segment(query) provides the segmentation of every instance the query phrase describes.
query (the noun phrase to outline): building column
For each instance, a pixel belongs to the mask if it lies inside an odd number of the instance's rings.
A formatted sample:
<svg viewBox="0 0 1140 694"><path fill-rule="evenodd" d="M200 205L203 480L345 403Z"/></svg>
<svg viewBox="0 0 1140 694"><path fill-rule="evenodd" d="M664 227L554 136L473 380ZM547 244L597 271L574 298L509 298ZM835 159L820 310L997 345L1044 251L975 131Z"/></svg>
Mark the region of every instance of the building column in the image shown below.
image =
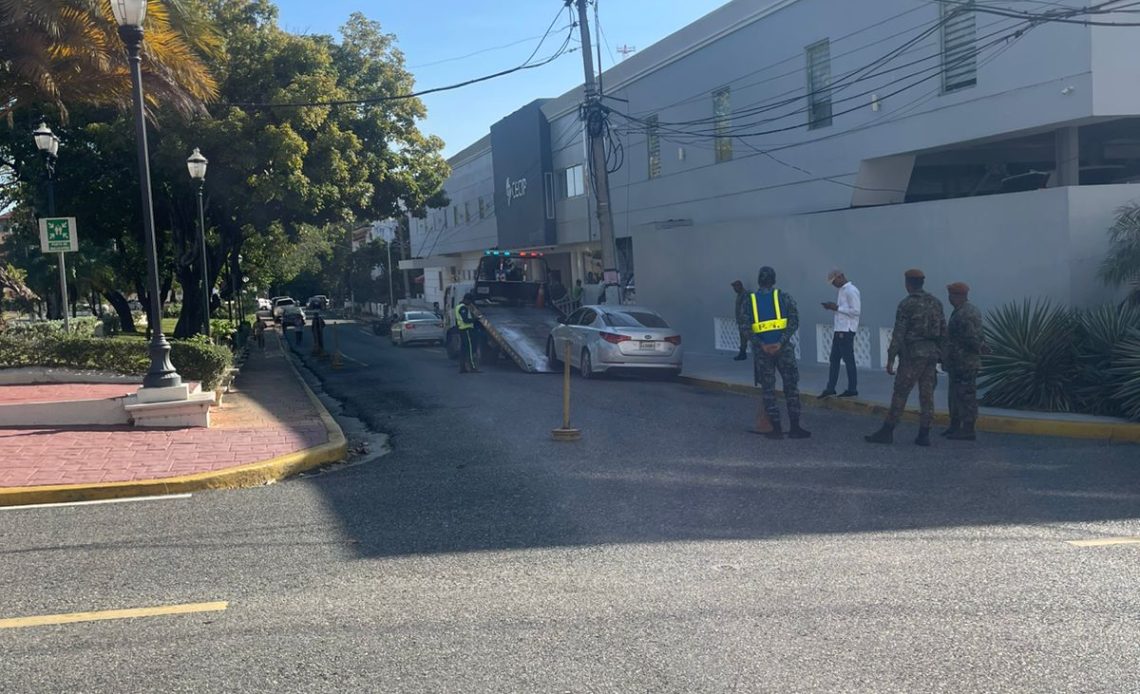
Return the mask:
<svg viewBox="0 0 1140 694"><path fill-rule="evenodd" d="M1054 187L1079 185L1080 159L1079 128L1075 126L1060 128L1055 131L1055 174L1053 183Z"/></svg>

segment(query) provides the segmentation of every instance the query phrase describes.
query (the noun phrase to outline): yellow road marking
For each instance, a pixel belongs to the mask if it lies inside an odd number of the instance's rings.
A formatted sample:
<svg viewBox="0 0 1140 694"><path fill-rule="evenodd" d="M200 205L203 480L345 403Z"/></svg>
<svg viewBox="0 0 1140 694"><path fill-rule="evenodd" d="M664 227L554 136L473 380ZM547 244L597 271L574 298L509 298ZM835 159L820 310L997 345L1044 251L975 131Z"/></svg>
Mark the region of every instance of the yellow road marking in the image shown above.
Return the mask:
<svg viewBox="0 0 1140 694"><path fill-rule="evenodd" d="M1086 540L1079 540L1067 541L1068 544L1079 547L1095 547L1116 545L1123 544L1140 544L1140 537L1119 537L1115 538L1105 538Z"/></svg>
<svg viewBox="0 0 1140 694"><path fill-rule="evenodd" d="M228 601L198 603L142 608L71 613L0 619L0 629L17 628L96 621L185 614L227 610Z"/></svg>

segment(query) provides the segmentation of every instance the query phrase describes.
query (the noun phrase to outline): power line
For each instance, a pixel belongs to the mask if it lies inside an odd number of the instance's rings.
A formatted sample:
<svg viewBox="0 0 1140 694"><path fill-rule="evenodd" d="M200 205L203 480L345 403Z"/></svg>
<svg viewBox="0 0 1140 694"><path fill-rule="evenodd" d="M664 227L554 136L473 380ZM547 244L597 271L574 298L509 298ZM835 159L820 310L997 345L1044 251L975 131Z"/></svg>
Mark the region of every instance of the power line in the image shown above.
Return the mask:
<svg viewBox="0 0 1140 694"><path fill-rule="evenodd" d="M436 66L438 65L461 60L486 53L513 47L531 41L543 38L539 35L535 35L504 44L485 48L461 55L425 63L421 63L408 66L409 70Z"/></svg>
<svg viewBox="0 0 1140 694"><path fill-rule="evenodd" d="M250 108L266 108L283 107L287 108L310 107L324 107L348 105L363 105L416 98L430 94L457 89L511 74L521 71L533 69L547 65L563 55L578 50L569 46L575 23L571 23L569 32L560 46L553 54L535 63L530 63L553 29L562 13L561 7L541 39L526 61L512 68L453 84L408 93L374 97L364 97L349 99L306 102L266 103L231 102L226 105Z"/></svg>

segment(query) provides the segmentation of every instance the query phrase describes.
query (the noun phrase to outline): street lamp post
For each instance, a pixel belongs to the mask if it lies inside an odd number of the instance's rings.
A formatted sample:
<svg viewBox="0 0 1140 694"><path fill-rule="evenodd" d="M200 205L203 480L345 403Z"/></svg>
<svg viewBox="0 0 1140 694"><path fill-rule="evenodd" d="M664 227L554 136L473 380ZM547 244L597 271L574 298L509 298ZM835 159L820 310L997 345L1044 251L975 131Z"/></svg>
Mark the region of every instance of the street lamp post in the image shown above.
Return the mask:
<svg viewBox="0 0 1140 694"><path fill-rule="evenodd" d="M140 56L144 33L143 26L148 0L111 0L112 11L119 26L118 33L126 48L132 83L133 105L139 165L139 174L150 297L151 340L148 348L150 364L143 381L143 388L172 388L181 385L182 380L170 360L170 346L161 330L161 291L159 278L149 165Z"/></svg>
<svg viewBox="0 0 1140 694"><path fill-rule="evenodd" d="M196 147L192 154L187 160L187 165L190 177L197 183L197 197L201 252L201 269L204 301L203 306L204 314L203 321L204 333L208 338L210 334L210 287L208 269L203 196L204 182L208 161Z"/></svg>
<svg viewBox="0 0 1140 694"><path fill-rule="evenodd" d="M45 123L41 123L39 127L32 133L37 148L43 156L45 171L47 198L47 211L49 218L56 215L54 189L54 178L59 142L58 138ZM59 252L58 257L60 280L61 303L65 332L70 332L68 291L66 277L65 252Z"/></svg>

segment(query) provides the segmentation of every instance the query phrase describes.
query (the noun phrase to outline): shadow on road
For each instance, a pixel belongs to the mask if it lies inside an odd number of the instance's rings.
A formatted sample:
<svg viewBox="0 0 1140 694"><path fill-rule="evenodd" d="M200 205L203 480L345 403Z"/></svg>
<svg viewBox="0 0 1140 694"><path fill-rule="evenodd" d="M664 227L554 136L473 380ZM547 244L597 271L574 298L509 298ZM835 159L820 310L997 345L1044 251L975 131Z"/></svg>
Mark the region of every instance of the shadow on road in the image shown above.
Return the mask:
<svg viewBox="0 0 1140 694"><path fill-rule="evenodd" d="M745 430L756 408L756 399L664 382L628 380L573 381L574 421L586 434L580 443L551 442L548 431L559 423L560 378L521 373L509 366L493 367L481 374L461 376L444 356L423 350L397 350L359 333L344 345L369 366L337 369L303 356L330 393L371 426L392 435L394 452L373 464L293 483L313 485L324 497L363 557L542 547L726 539L752 539L809 534L854 533L985 525L1055 524L1140 518L1140 447L1065 440L991 435L975 444L939 441L929 450L913 446L914 430L901 426L894 446L876 448L861 441L878 423L868 417L807 409L804 420L816 433L810 441L768 441Z"/></svg>

